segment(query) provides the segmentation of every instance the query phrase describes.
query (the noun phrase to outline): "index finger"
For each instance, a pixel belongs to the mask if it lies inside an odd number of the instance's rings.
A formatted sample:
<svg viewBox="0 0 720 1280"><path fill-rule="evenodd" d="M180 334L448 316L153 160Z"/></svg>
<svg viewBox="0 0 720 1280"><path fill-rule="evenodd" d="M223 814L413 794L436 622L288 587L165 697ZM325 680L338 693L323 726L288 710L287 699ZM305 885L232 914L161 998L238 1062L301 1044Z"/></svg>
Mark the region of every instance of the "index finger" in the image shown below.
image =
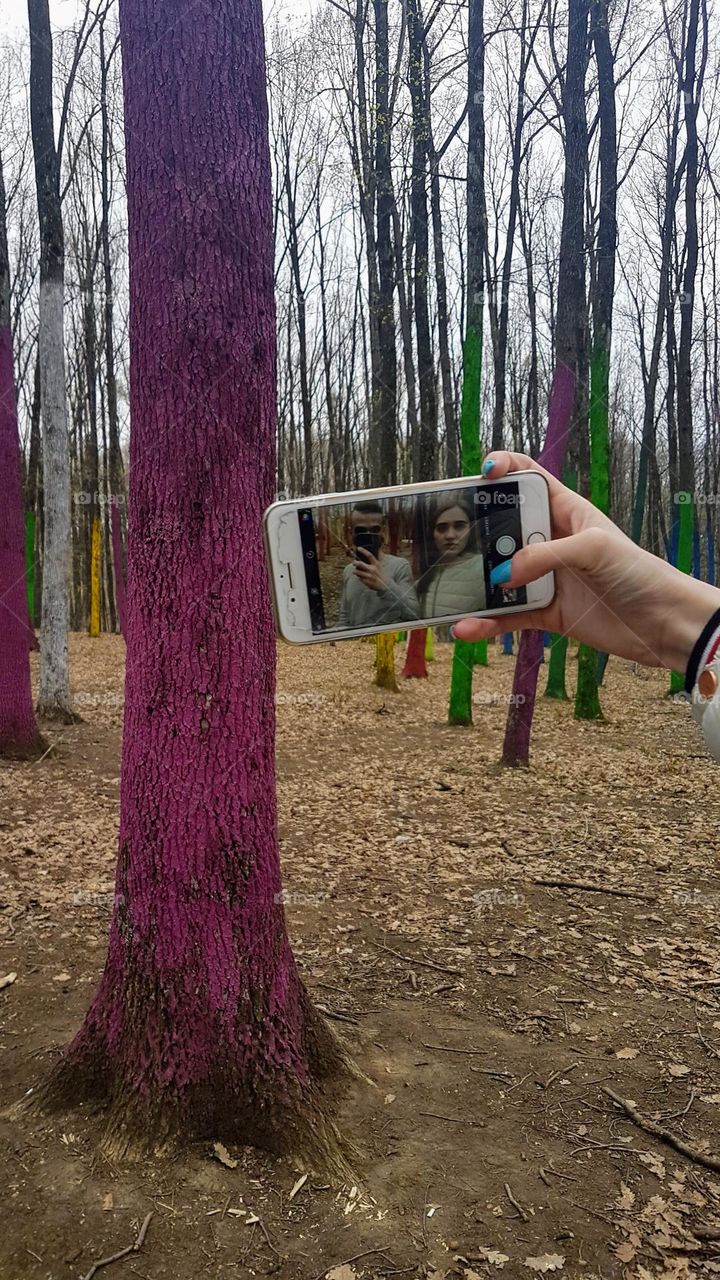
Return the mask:
<svg viewBox="0 0 720 1280"><path fill-rule="evenodd" d="M560 481L541 465L529 456L521 453L502 450L490 452L486 457L481 468L483 477L489 480L496 480L516 471L530 470L538 472L543 475L549 485L551 496L556 495L564 488ZM493 464L488 470L488 462Z"/></svg>

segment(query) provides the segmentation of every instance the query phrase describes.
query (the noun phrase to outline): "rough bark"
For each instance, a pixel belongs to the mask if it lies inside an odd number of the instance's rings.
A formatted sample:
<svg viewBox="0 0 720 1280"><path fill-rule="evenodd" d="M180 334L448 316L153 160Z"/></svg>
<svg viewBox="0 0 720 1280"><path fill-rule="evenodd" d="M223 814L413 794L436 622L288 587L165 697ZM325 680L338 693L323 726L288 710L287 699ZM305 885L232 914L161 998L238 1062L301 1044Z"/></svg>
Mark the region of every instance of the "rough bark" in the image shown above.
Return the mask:
<svg viewBox="0 0 720 1280"><path fill-rule="evenodd" d="M585 0L569 0L567 58L562 100L565 142L564 190L558 283L555 349L556 360L550 396L546 439L539 461L554 475L561 476L577 404L579 373L585 331L584 188L587 159L587 129L585 92L587 25L588 12ZM539 668L543 660L543 635L538 632L524 632L520 643L503 748L503 763L510 767L527 766Z"/></svg>
<svg viewBox="0 0 720 1280"><path fill-rule="evenodd" d="M175 1135L253 1143L328 1165L338 1162L338 1137L325 1109L331 1090L348 1075L345 1054L303 988L286 933L278 854L274 760L275 642L262 547L261 516L274 493L275 367L272 213L261 0L240 6L225 0L195 11L176 0L120 0L126 131L130 283L131 417L127 664L118 867L109 949L100 986L82 1027L38 1097L46 1106L96 1100L108 1108L104 1150L127 1156L168 1145Z"/></svg>
<svg viewBox="0 0 720 1280"><path fill-rule="evenodd" d="M35 639L28 610L25 567L25 524L23 510L20 449L18 431L10 315L10 278L6 226L6 204L2 162L0 156L0 635L0 756L7 758L24 758L39 755L45 746L38 731L33 711L29 654Z"/></svg>
<svg viewBox="0 0 720 1280"><path fill-rule="evenodd" d="M374 0L376 66L375 101L376 244L378 268L377 329L378 351L378 378L373 391L370 479L372 485L392 485L397 483L397 446L396 431L397 365L394 302L394 257L392 233L392 220L394 203L390 151L391 124L389 94L388 0Z"/></svg>
<svg viewBox="0 0 720 1280"><path fill-rule="evenodd" d="M427 678L428 674L426 663L426 648L428 632L424 629L415 629L410 632L404 666L401 675L406 678Z"/></svg>
<svg viewBox="0 0 720 1280"><path fill-rule="evenodd" d="M469 0L468 57L468 151L467 174L467 274L466 329L463 353L463 374L460 429L461 465L462 475L478 475L481 457L480 427L484 300L484 265L487 222L485 208L484 167L485 157L484 84L485 53L484 44L484 0ZM456 640L454 647L448 715L449 724L464 726L472 723L472 671L478 649L471 643ZM488 647L485 642L485 661Z"/></svg>
<svg viewBox="0 0 720 1280"><path fill-rule="evenodd" d="M610 467L609 401L610 370L617 234L617 142L614 59L610 38L608 18L608 0L596 0L592 10L592 34L597 67L600 128L599 156L600 170L600 190L596 273L592 295L593 330L590 369L590 499L601 512L609 515L610 501L609 489ZM581 719L604 719L598 694L599 677L604 671L604 664L600 665L598 652L592 646L581 644L578 653L578 674L574 716Z"/></svg>
<svg viewBox="0 0 720 1280"><path fill-rule="evenodd" d="M59 186L59 161L53 132L52 43L47 0L28 0L31 57L30 82L31 123L40 232L39 336L44 497L42 617L40 647L40 675L38 709L42 716L68 721L73 719L70 697L68 646L70 549L71 545L70 486L63 328L64 274L64 241Z"/></svg>
<svg viewBox="0 0 720 1280"><path fill-rule="evenodd" d="M411 198L412 238L414 245L414 306L417 348L420 414L419 444L415 480L434 480L437 463L437 392L428 300L429 256L429 232L427 195L428 177L429 135L423 59L423 22L420 0L406 0L408 31L408 78L412 109L412 155Z"/></svg>

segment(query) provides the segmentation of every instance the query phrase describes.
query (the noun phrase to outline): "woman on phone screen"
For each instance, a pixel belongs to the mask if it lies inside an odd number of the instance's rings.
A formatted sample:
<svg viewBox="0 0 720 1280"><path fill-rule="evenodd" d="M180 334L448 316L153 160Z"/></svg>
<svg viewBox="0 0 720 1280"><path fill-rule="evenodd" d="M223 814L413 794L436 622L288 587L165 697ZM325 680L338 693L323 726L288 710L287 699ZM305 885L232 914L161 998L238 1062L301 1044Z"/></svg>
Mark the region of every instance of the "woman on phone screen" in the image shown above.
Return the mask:
<svg viewBox="0 0 720 1280"><path fill-rule="evenodd" d="M431 503L425 524L426 534L421 539L421 572L417 585L421 617L439 618L486 609L486 596L484 575L484 558L480 550L476 514L472 499L466 494L452 492Z"/></svg>

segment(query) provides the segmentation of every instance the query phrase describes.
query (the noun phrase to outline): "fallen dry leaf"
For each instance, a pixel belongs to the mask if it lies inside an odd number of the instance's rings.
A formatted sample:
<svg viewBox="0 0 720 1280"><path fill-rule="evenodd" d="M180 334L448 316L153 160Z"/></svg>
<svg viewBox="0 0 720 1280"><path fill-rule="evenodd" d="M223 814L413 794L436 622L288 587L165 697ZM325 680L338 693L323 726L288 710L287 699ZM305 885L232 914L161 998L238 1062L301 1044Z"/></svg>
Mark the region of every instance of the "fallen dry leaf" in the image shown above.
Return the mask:
<svg viewBox="0 0 720 1280"><path fill-rule="evenodd" d="M497 1250L487 1249L483 1247L478 1247L477 1252L478 1256L482 1258L489 1263L501 1269L505 1263L509 1261L509 1256ZM466 1278L469 1274L466 1271Z"/></svg>
<svg viewBox="0 0 720 1280"><path fill-rule="evenodd" d="M11 972L0 978L0 990L1 990L13 984L17 978L17 972Z"/></svg>
<svg viewBox="0 0 720 1280"><path fill-rule="evenodd" d="M525 1259L523 1265L543 1273L562 1269L565 1262L565 1257L557 1254L546 1254L538 1257L529 1257Z"/></svg>
<svg viewBox="0 0 720 1280"><path fill-rule="evenodd" d="M234 1169L238 1167L238 1161L231 1156L224 1145L220 1142L216 1142L213 1147L213 1153L218 1160L226 1167L230 1169Z"/></svg>

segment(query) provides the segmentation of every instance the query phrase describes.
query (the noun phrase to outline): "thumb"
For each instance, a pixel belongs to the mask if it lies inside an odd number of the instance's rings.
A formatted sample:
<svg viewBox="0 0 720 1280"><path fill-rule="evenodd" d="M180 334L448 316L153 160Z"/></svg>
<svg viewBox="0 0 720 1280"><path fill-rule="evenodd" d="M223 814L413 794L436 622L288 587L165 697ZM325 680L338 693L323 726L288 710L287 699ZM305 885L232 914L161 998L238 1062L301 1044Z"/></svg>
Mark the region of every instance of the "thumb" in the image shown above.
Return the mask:
<svg viewBox="0 0 720 1280"><path fill-rule="evenodd" d="M600 529L590 528L574 535L524 547L514 555L511 561L511 577L502 584L510 588L524 586L550 573L563 569L584 573L598 569L607 551L607 538Z"/></svg>

